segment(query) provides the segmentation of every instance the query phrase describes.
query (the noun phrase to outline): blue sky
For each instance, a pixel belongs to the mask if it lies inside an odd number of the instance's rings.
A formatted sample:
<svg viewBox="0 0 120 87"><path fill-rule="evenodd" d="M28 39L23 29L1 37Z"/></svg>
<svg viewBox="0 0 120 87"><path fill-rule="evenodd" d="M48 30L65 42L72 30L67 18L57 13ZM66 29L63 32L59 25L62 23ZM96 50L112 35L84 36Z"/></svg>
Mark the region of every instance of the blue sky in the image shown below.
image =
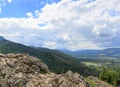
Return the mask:
<svg viewBox="0 0 120 87"><path fill-rule="evenodd" d="M58 0L7 0L9 1L5 0L1 0L2 3L2 1L6 4L3 6L1 6L2 12L0 16L0 17L4 18L2 17L7 17L8 18L13 17L17 18L26 17L26 13L29 12L35 13L34 12L35 10L39 10L47 4L56 3L60 1Z"/></svg>
<svg viewBox="0 0 120 87"><path fill-rule="evenodd" d="M89 49L100 49L114 47L120 47L120 1L118 0L66 0L0 0L0 35L5 37L7 39L16 42L24 44L29 46L30 45L40 47L45 47L53 49L68 49L72 50Z"/></svg>

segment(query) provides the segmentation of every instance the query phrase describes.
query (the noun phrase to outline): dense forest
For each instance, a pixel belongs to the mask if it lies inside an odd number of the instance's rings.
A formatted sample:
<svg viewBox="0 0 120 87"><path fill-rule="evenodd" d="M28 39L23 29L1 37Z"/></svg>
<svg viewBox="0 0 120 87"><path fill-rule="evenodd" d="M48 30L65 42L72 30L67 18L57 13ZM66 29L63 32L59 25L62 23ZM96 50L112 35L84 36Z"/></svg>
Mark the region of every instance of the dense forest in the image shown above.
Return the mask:
<svg viewBox="0 0 120 87"><path fill-rule="evenodd" d="M0 53L5 53L3 54L12 53L27 53L31 55L41 59L44 63L48 65L50 70L53 72L58 73L64 73L68 71L69 70L74 71L72 72L77 72L84 76L95 75L93 76L98 76L98 72L95 72L94 68L90 68L85 65L81 63L75 58L73 58L73 57L63 53L57 50L54 50L42 48L38 48L26 46L18 43L14 43L6 40L2 40L4 41L0 41Z"/></svg>
<svg viewBox="0 0 120 87"><path fill-rule="evenodd" d="M115 87L119 85L120 87L120 67L111 68L113 67L109 68L102 67L101 71L100 72L99 77L100 79L109 83L115 86Z"/></svg>
<svg viewBox="0 0 120 87"><path fill-rule="evenodd" d="M105 57L101 57L103 58L97 58L99 59L95 58L90 59L92 58L81 58L77 60L84 64L88 66L88 67L93 69L94 67L95 73L96 71L99 75L97 77L102 80L113 85L115 87L116 87L120 86L120 59L118 58L111 58L107 57L109 58Z"/></svg>

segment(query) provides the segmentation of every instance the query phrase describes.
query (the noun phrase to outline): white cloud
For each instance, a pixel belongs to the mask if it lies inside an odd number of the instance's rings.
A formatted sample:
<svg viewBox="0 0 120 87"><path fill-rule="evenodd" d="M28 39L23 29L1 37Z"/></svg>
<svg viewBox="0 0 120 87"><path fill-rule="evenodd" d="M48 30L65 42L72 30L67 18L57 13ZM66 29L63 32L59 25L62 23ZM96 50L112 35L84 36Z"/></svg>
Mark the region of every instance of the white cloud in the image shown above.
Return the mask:
<svg viewBox="0 0 120 87"><path fill-rule="evenodd" d="M77 42L77 44L72 44L72 47L77 47L74 49L87 48L95 48L104 47L104 43L107 43L111 45L109 46L113 46L114 45L107 42L113 42L113 38L117 38L120 36L116 35L116 32L120 31L119 26L120 26L119 22L120 20L119 5L118 0L109 0L111 1L98 0L91 2L88 3L87 1L83 0L79 0L75 1L71 0L63 0L57 4L47 5L41 10L44 12L39 15L39 19L46 20L44 21L54 26L54 28L51 28L55 31L58 32L63 35L65 33L69 34L71 36L70 43ZM83 40L81 42L81 38L85 40ZM62 39L62 36L61 39L65 41L65 39ZM66 41L65 44L67 44L68 45ZM81 46L78 45L80 44Z"/></svg>
<svg viewBox="0 0 120 87"><path fill-rule="evenodd" d="M29 13L26 13L27 17L33 18L33 14L31 12L27 12Z"/></svg>
<svg viewBox="0 0 120 87"><path fill-rule="evenodd" d="M47 41L43 42L43 47L47 48L56 49L57 47L57 43L52 41Z"/></svg>
<svg viewBox="0 0 120 87"><path fill-rule="evenodd" d="M13 0L8 0L8 3L11 3L12 1Z"/></svg>
<svg viewBox="0 0 120 87"><path fill-rule="evenodd" d="M83 49L98 48L111 47L115 47L119 46L120 42L119 43L120 35L120 11L120 7L119 0L111 0L107 1L103 0L98 0L90 2L88 1L90 0L61 0L60 2L51 4L48 4L39 11L35 11L35 16L38 18L33 18L33 14L31 13L27 13L28 18L4 18L0 19L0 35L2 35L11 40L29 45L33 45L46 47L51 48L67 48L72 50Z"/></svg>

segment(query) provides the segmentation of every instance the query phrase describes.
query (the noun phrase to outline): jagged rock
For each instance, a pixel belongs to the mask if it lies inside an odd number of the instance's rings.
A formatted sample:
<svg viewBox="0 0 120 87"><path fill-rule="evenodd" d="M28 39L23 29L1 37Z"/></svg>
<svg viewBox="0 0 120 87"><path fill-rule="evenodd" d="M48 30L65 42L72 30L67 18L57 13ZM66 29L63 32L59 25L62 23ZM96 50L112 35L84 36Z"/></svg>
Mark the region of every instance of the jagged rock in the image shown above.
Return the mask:
<svg viewBox="0 0 120 87"><path fill-rule="evenodd" d="M17 56L13 53L10 53L6 55L8 58L15 58Z"/></svg>
<svg viewBox="0 0 120 87"><path fill-rule="evenodd" d="M34 57L30 56L27 54L15 54L11 53L13 54L8 54L6 55L0 54L0 87L90 87L89 85L80 74L69 71L67 73L63 74L57 74L50 72L46 64L45 64L40 60Z"/></svg>
<svg viewBox="0 0 120 87"><path fill-rule="evenodd" d="M2 54L0 54L0 57L6 57L6 55Z"/></svg>

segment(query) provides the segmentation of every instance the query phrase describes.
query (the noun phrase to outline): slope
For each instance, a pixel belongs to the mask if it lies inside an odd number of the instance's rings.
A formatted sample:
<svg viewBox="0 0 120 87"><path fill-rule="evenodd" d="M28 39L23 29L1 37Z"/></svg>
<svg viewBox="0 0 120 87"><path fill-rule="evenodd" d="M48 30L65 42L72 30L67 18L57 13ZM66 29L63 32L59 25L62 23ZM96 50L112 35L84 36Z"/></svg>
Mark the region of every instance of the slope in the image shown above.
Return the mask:
<svg viewBox="0 0 120 87"><path fill-rule="evenodd" d="M63 53L59 51L47 49L42 48L38 48L30 47L17 43L12 42L7 40L3 40L1 41L0 42L0 52L5 54L8 53L27 53L31 55L39 58L43 60L42 61L48 65L50 70L57 73L63 73L69 70L72 70L70 71L81 73L83 75L96 75L99 73L95 72L94 73L94 69L91 69L87 67L79 62L74 58Z"/></svg>

